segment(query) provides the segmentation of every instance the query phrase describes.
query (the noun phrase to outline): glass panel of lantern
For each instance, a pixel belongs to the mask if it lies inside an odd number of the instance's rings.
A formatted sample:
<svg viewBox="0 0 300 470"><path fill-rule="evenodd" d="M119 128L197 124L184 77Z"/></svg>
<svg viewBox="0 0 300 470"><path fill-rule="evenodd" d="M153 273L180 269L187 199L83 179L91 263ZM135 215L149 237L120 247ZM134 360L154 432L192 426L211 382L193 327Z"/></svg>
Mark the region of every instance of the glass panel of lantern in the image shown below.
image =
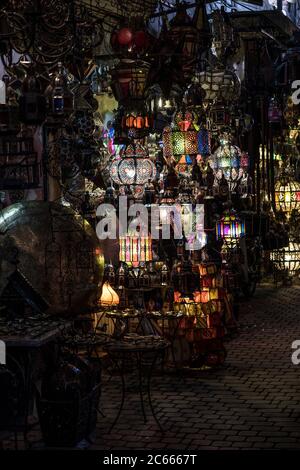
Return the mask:
<svg viewBox="0 0 300 470"><path fill-rule="evenodd" d="M276 210L284 212L288 218L293 210L300 210L300 183L292 180L288 177L283 177L278 180L275 185L275 202Z"/></svg>
<svg viewBox="0 0 300 470"><path fill-rule="evenodd" d="M111 177L113 181L119 185L142 185L154 179L156 175L156 167L149 157L145 148L139 144L129 144L118 157L113 160L111 164Z"/></svg>
<svg viewBox="0 0 300 470"><path fill-rule="evenodd" d="M230 242L235 240L245 235L245 224L243 220L242 220L233 213L229 213L224 215L216 224L216 233L217 239L221 239Z"/></svg>
<svg viewBox="0 0 300 470"><path fill-rule="evenodd" d="M198 153L203 157L207 156L211 154L211 136L208 130L204 129L200 129L198 133Z"/></svg>

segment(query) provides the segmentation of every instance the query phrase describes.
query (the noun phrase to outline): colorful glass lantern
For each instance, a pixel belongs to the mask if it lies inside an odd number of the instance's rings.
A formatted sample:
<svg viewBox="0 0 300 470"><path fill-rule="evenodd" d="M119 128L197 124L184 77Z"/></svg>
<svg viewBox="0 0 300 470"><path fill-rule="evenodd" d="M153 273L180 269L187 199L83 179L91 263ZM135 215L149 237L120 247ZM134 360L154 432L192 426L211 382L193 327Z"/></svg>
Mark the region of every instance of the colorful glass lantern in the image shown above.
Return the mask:
<svg viewBox="0 0 300 470"><path fill-rule="evenodd" d="M197 155L198 151L198 132L195 128L193 122L195 118L194 114L189 111L179 111L175 116L173 130L169 127L165 128L163 132L163 149L164 157L168 159L174 156L176 161L180 160L184 156L190 156Z"/></svg>
<svg viewBox="0 0 300 470"><path fill-rule="evenodd" d="M217 222L216 227L216 233L217 239L221 239L227 242L233 242L239 238L245 235L245 222L235 215L236 214L232 212L226 214Z"/></svg>
<svg viewBox="0 0 300 470"><path fill-rule="evenodd" d="M220 138L220 145L209 160L210 164L216 174L220 169L223 175L224 174L226 180L230 182L237 179L240 175L241 171L240 168L241 150L236 146L231 144L230 137L227 133L223 133Z"/></svg>
<svg viewBox="0 0 300 470"><path fill-rule="evenodd" d="M173 156L178 158L184 155L196 155L198 152L198 133L195 129L193 123L195 117L193 113L189 111L184 112L180 111L175 115L175 121L177 128L172 131L172 146Z"/></svg>
<svg viewBox="0 0 300 470"><path fill-rule="evenodd" d="M293 181L289 176L284 175L276 182L275 187L275 202L276 210L284 212L288 218L293 210L300 210L300 185L297 181Z"/></svg>
<svg viewBox="0 0 300 470"><path fill-rule="evenodd" d="M146 149L141 144L129 144L119 156L112 161L110 169L112 180L119 185L143 185L155 178L156 174L156 168L149 156Z"/></svg>
<svg viewBox="0 0 300 470"><path fill-rule="evenodd" d="M100 300L100 305L104 307L108 307L115 306L119 304L119 297L117 293L111 286L107 280L103 285L102 288L102 292Z"/></svg>
<svg viewBox="0 0 300 470"><path fill-rule="evenodd" d="M140 263L152 261L152 241L151 236L132 236L128 235L124 237L120 237L119 241L120 249L119 256L119 260L133 266L134 267L138 267Z"/></svg>

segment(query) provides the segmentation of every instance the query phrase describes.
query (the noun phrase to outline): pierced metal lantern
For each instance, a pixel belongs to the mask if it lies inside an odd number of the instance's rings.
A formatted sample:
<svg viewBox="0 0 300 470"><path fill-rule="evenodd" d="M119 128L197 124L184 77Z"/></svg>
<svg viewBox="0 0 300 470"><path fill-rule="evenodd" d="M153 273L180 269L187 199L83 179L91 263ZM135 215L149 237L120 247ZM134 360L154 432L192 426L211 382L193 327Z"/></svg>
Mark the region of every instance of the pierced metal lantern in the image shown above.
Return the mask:
<svg viewBox="0 0 300 470"><path fill-rule="evenodd" d="M222 240L230 243L235 241L245 235L245 222L237 216L234 212L231 212L226 214L217 222L216 227L216 233L217 239Z"/></svg>
<svg viewBox="0 0 300 470"><path fill-rule="evenodd" d="M156 175L156 168L149 156L145 147L138 143L139 144L130 144L126 146L124 151L119 156L112 161L110 169L112 180L119 185L142 185L154 179Z"/></svg>
<svg viewBox="0 0 300 470"><path fill-rule="evenodd" d="M283 248L284 249L276 250L272 251L270 257L274 264L275 269L279 271L283 271L284 270L288 272L292 276L296 275L300 270L300 244L291 241L288 246Z"/></svg>
<svg viewBox="0 0 300 470"><path fill-rule="evenodd" d="M283 211L289 219L292 210L300 210L300 183L291 179L291 177L287 176L283 176L275 183L275 206L278 211Z"/></svg>

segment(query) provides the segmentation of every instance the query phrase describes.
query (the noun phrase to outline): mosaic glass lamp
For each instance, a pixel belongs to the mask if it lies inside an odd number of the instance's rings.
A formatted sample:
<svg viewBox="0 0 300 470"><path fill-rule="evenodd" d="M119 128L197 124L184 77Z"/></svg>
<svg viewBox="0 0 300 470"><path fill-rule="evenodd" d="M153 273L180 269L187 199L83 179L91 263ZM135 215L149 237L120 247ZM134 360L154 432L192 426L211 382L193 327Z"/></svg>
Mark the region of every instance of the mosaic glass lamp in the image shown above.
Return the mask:
<svg viewBox="0 0 300 470"><path fill-rule="evenodd" d="M178 111L175 116L173 128L167 127L163 133L163 150L165 158L174 157L177 162L184 156L190 156L197 155L198 151L198 132L195 128L193 123L195 118L194 114L189 111Z"/></svg>
<svg viewBox="0 0 300 470"><path fill-rule="evenodd" d="M284 249L276 250L272 251L270 257L274 264L275 269L279 271L283 271L284 270L288 272L292 276L299 274L300 270L300 244L295 242L291 241L288 246L283 248Z"/></svg>
<svg viewBox="0 0 300 470"><path fill-rule="evenodd" d="M218 240L223 240L229 243L234 242L241 237L245 235L245 225L244 221L239 218L234 212L229 212L224 215L216 224L216 235Z"/></svg>
<svg viewBox="0 0 300 470"><path fill-rule="evenodd" d="M225 179L230 182L236 179L240 172L241 160L241 150L236 146L231 144L231 136L227 133L223 133L220 137L220 145L214 153L210 160L210 164L216 174L220 169L224 175Z"/></svg>

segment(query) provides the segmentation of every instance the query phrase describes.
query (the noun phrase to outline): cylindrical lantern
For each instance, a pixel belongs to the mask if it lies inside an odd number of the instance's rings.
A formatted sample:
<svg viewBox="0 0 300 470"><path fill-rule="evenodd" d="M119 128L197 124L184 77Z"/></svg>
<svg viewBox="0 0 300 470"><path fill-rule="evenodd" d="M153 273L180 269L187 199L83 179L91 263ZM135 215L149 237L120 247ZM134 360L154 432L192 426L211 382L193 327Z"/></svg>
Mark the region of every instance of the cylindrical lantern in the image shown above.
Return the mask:
<svg viewBox="0 0 300 470"><path fill-rule="evenodd" d="M119 238L119 244L120 248L119 255L119 260L129 265L134 267L138 267L140 263L152 261L152 239L150 235L144 235L140 233L132 233L128 232L126 235Z"/></svg>

